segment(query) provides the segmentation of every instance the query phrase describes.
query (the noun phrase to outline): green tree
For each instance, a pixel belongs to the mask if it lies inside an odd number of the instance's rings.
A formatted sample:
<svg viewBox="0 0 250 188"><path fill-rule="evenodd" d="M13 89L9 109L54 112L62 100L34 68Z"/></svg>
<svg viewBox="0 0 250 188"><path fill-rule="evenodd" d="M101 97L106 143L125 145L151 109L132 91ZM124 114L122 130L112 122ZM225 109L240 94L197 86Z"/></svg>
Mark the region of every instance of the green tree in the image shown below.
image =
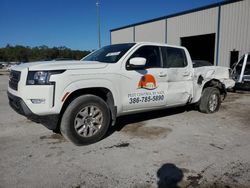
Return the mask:
<svg viewBox="0 0 250 188"><path fill-rule="evenodd" d="M5 48L0 48L0 61L9 62L13 62L11 61L18 62L25 62L40 61L45 60L62 59L66 58L67 59L73 59L78 60L82 58L90 53L90 51L88 51L72 50L64 46L58 47L49 48L48 46L44 45L32 48L28 46L24 46L20 45L12 46L8 44Z"/></svg>

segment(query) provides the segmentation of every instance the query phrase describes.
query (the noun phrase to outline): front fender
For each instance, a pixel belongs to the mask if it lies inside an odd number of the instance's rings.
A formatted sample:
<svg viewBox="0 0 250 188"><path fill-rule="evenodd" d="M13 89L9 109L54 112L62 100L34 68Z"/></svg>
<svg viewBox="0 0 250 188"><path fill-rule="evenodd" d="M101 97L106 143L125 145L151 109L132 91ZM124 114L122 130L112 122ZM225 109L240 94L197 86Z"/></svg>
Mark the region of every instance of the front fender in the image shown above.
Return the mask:
<svg viewBox="0 0 250 188"><path fill-rule="evenodd" d="M108 89L112 93L114 101L114 105L117 106L117 110L119 111L121 106L119 102L120 100L121 102L119 95L118 90L110 80L102 79L90 79L86 80L81 80L75 81L66 86L62 91L60 97L59 96L60 101L58 101L60 105L60 110L66 100L67 96L68 96L72 93L78 90L83 89L99 88L103 88Z"/></svg>

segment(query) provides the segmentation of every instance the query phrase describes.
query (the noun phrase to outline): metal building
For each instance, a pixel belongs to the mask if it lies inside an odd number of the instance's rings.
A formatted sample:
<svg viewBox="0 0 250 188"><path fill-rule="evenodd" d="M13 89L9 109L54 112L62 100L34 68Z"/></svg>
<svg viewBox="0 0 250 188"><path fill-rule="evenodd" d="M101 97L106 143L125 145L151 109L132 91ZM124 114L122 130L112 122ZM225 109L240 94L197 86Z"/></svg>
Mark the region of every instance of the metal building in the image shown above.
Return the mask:
<svg viewBox="0 0 250 188"><path fill-rule="evenodd" d="M192 59L201 60L207 60L216 65L229 66L236 62L240 56L247 52L250 52L250 0L230 0L191 10L142 22L110 30L111 45L112 44L127 42L137 42L144 41L165 43L175 45L181 45L187 47L191 55Z"/></svg>

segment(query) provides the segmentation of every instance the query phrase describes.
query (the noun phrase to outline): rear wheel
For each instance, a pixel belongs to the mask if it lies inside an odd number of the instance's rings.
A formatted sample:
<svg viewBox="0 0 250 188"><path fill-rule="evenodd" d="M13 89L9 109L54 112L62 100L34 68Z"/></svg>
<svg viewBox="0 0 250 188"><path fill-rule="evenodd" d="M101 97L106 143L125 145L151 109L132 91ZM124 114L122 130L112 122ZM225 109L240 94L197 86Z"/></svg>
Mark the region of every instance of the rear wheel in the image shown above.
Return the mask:
<svg viewBox="0 0 250 188"><path fill-rule="evenodd" d="M109 109L106 103L100 98L96 96L92 95L85 95L77 98L72 101L67 108L64 113L62 117L60 129L61 129L61 132L65 137L76 145L84 145L94 143L98 141L103 138L107 131L110 123L110 114Z"/></svg>
<svg viewBox="0 0 250 188"><path fill-rule="evenodd" d="M220 91L216 88L212 87L208 87L203 90L199 105L199 110L204 113L213 113L218 111L220 107L221 103Z"/></svg>

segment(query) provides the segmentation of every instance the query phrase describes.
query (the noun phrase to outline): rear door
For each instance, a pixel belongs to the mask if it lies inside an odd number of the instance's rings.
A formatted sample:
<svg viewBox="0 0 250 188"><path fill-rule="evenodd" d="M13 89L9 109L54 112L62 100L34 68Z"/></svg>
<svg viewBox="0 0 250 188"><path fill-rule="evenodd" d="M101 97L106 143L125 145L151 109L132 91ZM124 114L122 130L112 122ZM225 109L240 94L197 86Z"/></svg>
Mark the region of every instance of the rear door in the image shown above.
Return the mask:
<svg viewBox="0 0 250 188"><path fill-rule="evenodd" d="M185 51L183 48L169 47L162 47L162 53L164 66L167 70L167 74L168 88L166 92L167 102L167 106L173 106L182 105L186 104L191 97L193 93L193 72L192 65L188 63Z"/></svg>

